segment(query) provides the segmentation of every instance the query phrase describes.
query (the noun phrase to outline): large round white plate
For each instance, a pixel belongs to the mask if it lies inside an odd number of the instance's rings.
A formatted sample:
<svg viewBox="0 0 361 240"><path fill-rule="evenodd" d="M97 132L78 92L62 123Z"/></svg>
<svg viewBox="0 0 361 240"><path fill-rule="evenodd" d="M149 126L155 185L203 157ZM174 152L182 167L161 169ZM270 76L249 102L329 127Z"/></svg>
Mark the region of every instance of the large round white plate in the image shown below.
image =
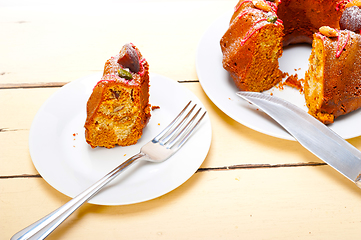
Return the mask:
<svg viewBox="0 0 361 240"><path fill-rule="evenodd" d="M32 123L29 138L29 147L32 160L40 175L52 186L59 191L73 198L98 180L114 168L130 157L139 152L140 148L160 132L180 111L190 100L205 109L203 105L197 97L182 85L172 80L156 74L150 74L150 103L161 108L153 111L151 118L143 133L142 137L137 144L126 147L116 147L111 149L99 148L92 149L86 142L84 125L86 117L86 104L94 86L101 79L101 74L95 74L71 82L60 89L49 98L39 110ZM165 162L160 163L138 162L131 166L96 195L88 202L101 205L122 205L136 203L152 199L167 193L178 187L193 175L203 162L209 150L211 139L211 127L209 118L207 113L205 118L194 134L178 152Z"/></svg>
<svg viewBox="0 0 361 240"><path fill-rule="evenodd" d="M196 61L196 65L198 77L204 91L214 104L226 114L238 122L250 128L268 135L284 139L293 140L295 139L272 119L261 112L256 110L253 106L236 96L238 89L233 82L227 71L222 68L222 55L220 47L220 40L228 28L230 19L233 12L228 12L213 23L205 33L200 41L197 52ZM283 72L287 72L291 75L297 73L299 78L304 78L305 71L308 69L308 59L311 52L311 46L307 44L300 44L287 47L284 50L283 55L279 60L280 68ZM361 129L358 124L361 120L361 111L357 110L344 116L337 118L333 124L327 125L342 137L346 139L355 137L361 135ZM265 94L271 94L282 98L298 106L307 111L304 96L297 90L286 85L283 90L275 87L265 92Z"/></svg>

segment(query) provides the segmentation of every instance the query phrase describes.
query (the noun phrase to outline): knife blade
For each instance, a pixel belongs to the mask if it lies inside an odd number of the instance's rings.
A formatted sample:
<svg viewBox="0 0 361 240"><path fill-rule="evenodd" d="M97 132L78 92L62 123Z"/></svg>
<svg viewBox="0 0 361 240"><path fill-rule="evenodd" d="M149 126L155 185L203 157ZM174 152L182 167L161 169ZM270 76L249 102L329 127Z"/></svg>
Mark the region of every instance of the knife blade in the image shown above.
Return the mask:
<svg viewBox="0 0 361 240"><path fill-rule="evenodd" d="M361 189L361 152L337 134L324 124L300 108L280 98L256 92L246 92L242 91L237 93L238 96L251 103L259 108L271 117L287 131L304 147L353 182Z"/></svg>

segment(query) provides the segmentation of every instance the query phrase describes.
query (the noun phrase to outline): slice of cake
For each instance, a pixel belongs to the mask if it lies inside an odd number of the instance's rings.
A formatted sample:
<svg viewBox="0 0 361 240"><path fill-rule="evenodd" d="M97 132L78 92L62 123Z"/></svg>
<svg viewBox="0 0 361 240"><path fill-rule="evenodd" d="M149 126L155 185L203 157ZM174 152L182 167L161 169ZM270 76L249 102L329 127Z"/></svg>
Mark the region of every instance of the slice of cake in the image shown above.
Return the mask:
<svg viewBox="0 0 361 240"><path fill-rule="evenodd" d="M314 38L309 63L309 68L305 76L305 84L304 88L306 104L309 109L309 113L325 124L332 123L336 117L346 114L361 107L361 57L361 35L348 30L338 30L327 27L322 27L319 33L314 34Z"/></svg>
<svg viewBox="0 0 361 240"><path fill-rule="evenodd" d="M93 148L99 146L108 148L112 148L117 145L124 146L135 144L139 140L142 135L143 129L146 125L150 117L149 90L149 66L146 60L142 56L138 48L132 44L125 44L118 55L112 57L106 62L102 79L96 85L87 103L87 118L85 124L85 135L87 143Z"/></svg>

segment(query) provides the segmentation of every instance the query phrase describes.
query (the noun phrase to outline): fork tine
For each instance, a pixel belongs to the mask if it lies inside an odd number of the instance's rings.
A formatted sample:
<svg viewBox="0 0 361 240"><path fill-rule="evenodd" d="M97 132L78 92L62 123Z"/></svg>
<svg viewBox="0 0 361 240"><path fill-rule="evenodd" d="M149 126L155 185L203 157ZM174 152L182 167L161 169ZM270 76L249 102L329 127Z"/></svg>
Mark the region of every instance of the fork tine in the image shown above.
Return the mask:
<svg viewBox="0 0 361 240"><path fill-rule="evenodd" d="M172 141L168 145L167 143L167 148L172 148L178 141L179 143L174 151L175 150L176 150L183 146L183 145L189 138L194 130L204 117L207 112L205 111L203 114L195 124L194 124L192 128L191 125L195 120L202 109L203 108L200 108L188 123L184 127ZM190 129L187 133L187 131L190 127Z"/></svg>
<svg viewBox="0 0 361 240"><path fill-rule="evenodd" d="M189 117L195 108L196 107L196 103L188 112L178 124L175 128L173 128L169 134L162 139L162 138L159 140L160 144L164 145L165 144L173 137L186 121Z"/></svg>
<svg viewBox="0 0 361 240"><path fill-rule="evenodd" d="M172 122L164 129L155 137L153 138L152 142L155 143L159 142L159 141L172 127L182 115L184 112L188 107L191 103L193 101L189 101L187 105L184 108Z"/></svg>
<svg viewBox="0 0 361 240"><path fill-rule="evenodd" d="M171 139L167 137L167 141L163 141L162 139L161 143L162 145L166 145L167 148L171 148L174 144L179 138L180 135L186 131L187 127L191 124L194 119L199 113L200 109L196 112L192 119L187 122L187 120L190 115L196 106L197 105L195 105L182 120L178 125L171 133L170 136L171 134L173 138ZM186 124L180 131L180 127L185 124L186 122ZM173 135L178 134L175 136Z"/></svg>
<svg viewBox="0 0 361 240"><path fill-rule="evenodd" d="M202 120L206 114L208 112L206 111L205 111L200 118L188 133L182 138L180 143L178 144L177 149L183 146L184 143L188 140L195 129Z"/></svg>

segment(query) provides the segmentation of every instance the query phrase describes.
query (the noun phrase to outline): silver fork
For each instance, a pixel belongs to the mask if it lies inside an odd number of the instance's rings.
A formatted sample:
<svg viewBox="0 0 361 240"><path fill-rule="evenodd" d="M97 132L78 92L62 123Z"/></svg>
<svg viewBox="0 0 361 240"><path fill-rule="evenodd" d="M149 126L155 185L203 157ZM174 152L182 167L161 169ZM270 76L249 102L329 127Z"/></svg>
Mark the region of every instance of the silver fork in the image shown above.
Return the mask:
<svg viewBox="0 0 361 240"><path fill-rule="evenodd" d="M206 110L199 118L198 116L202 109L200 108L189 121L189 119L196 106L196 103L187 113L186 110L191 105L191 100L179 114L163 131L142 147L139 153L130 158L110 172L83 192L59 208L32 224L15 234L10 240L37 239L44 239L68 217L84 203L94 196L107 184L115 178L126 168L136 161L142 160L159 163L165 161L178 151L189 138L197 126L205 116Z"/></svg>

